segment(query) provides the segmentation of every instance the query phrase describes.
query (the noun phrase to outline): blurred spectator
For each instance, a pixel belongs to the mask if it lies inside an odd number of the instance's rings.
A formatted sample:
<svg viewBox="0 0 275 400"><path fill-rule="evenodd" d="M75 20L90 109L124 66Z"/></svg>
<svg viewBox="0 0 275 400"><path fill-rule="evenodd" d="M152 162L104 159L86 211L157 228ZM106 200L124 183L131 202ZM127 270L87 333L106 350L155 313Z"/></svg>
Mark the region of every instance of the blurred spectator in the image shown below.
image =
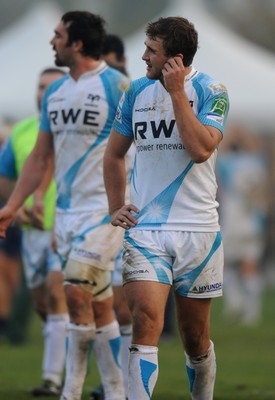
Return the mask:
<svg viewBox="0 0 275 400"><path fill-rule="evenodd" d="M263 280L261 266L265 245L265 237L267 206L267 166L262 143L259 137L254 135L238 126L234 126L226 132L220 148L220 154L217 165L218 170L220 213L225 255L224 288L225 314L227 318L236 319L245 324L249 325L259 322L261 315L261 300L263 288Z"/></svg>
<svg viewBox="0 0 275 400"><path fill-rule="evenodd" d="M0 242L0 337L9 339L13 342L14 337L10 337L10 331L12 320L12 311L14 298L17 294L20 287L21 267L21 235L20 228L16 225L14 225L7 230L7 235L6 239L1 239ZM1 121L0 132L0 149L4 144L10 133L11 127L7 121ZM12 191L13 184L9 182L9 188L6 189ZM0 208L3 204L3 199L0 198ZM25 336L20 337L20 342L24 340ZM29 310L28 300L25 304Z"/></svg>
<svg viewBox="0 0 275 400"><path fill-rule="evenodd" d="M17 223L22 227L22 258L27 286L29 290L35 310L43 322L43 329L44 341L42 375L43 383L32 390L33 396L60 396L65 356L66 325L68 321L67 309L65 299L61 261L52 248L52 231L54 223L54 214L56 193L55 184L52 178L52 165L49 165L39 186L32 196L28 197L24 204L17 213L16 218ZM23 120L14 125L11 133L2 150L0 160L0 194L4 200L8 200L15 182L18 178L25 163L37 140L39 123L39 116L45 91L54 81L63 77L65 73L63 70L52 67L43 70L39 76L36 95L38 114ZM25 328L17 324L17 330L22 336ZM18 315L21 323L20 312L14 315L16 324ZM21 297L18 311L22 311L21 304L23 297Z"/></svg>
<svg viewBox="0 0 275 400"><path fill-rule="evenodd" d="M125 55L125 48L123 40L117 35L115 34L107 34L103 51L103 57L105 61L106 61L108 65L118 70L125 75L128 76L128 73L126 67L126 63L127 63Z"/></svg>
<svg viewBox="0 0 275 400"><path fill-rule="evenodd" d="M12 226L7 231L6 239L1 239L0 242L0 337L10 339L9 333L11 324L11 319L13 301L20 285L21 268L20 245L20 230L18 226ZM22 337L22 341L26 338ZM12 337L11 341L13 341Z"/></svg>

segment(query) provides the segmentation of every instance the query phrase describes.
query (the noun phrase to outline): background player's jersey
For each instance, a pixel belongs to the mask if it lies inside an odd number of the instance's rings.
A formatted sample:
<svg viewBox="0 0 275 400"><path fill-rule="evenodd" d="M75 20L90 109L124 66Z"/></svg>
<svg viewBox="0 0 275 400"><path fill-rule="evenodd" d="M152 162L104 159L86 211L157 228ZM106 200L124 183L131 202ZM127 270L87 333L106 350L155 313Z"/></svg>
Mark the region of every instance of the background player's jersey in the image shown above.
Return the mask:
<svg viewBox="0 0 275 400"><path fill-rule="evenodd" d="M11 134L1 152L0 165L0 174L8 179L15 180L17 179L26 160L34 147L37 139L39 127L39 121L37 116L23 120L14 126ZM56 189L54 181L52 181L49 186L43 200L44 206L44 229L52 229L54 224L54 218L56 194ZM31 208L33 204L33 196L29 196L24 204Z"/></svg>
<svg viewBox="0 0 275 400"><path fill-rule="evenodd" d="M42 131L47 131L53 134L55 153L55 176L57 187L57 212L100 211L108 211L107 199L103 179L103 157L106 144L116 112L116 108L124 88L128 82L127 78L119 72L106 66L103 61L98 68L83 74L76 82L72 77L67 76L52 84L47 91L43 102L42 115L40 127Z"/></svg>
<svg viewBox="0 0 275 400"><path fill-rule="evenodd" d="M114 129L123 135L133 137L136 145L136 157L131 182L131 203L139 208L138 223L135 229L153 229L201 231L219 231L216 196L217 185L215 175L216 150L207 161L200 164L194 163L184 147L177 128L170 95L159 81L142 78L133 82L121 98L114 123ZM228 100L227 91L225 87L208 76L193 69L185 79L185 91L194 113L202 124L213 126L223 132L228 110Z"/></svg>

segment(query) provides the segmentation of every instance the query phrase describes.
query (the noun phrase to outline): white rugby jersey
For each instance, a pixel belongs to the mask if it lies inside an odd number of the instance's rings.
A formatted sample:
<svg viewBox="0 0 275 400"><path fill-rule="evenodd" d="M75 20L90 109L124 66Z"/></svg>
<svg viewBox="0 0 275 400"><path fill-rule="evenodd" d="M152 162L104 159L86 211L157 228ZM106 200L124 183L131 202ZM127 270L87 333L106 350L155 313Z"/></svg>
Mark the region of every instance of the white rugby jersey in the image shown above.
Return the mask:
<svg viewBox="0 0 275 400"><path fill-rule="evenodd" d="M145 77L131 83L129 90L124 93L119 104L113 126L116 131L123 135L133 137L136 145L136 157L132 174L131 185L131 203L141 210L137 217L139 221L135 229L206 231L216 231L220 229L218 219L216 195L217 187L215 174L216 150L207 161L200 164L194 163L184 147L177 128L170 96L159 80L150 80ZM184 88L194 113L202 124L216 127L223 133L229 105L227 91L224 86L205 74L199 72L194 69L186 76Z"/></svg>
<svg viewBox="0 0 275 400"><path fill-rule="evenodd" d="M103 61L97 69L85 73L76 81L69 75L62 78L50 86L45 95L43 101L40 129L49 132L53 135L55 155L55 178L57 186L57 208L58 212L99 211L109 211L103 178L103 156L107 141L112 125L119 100L126 86L129 82L127 78L119 72L107 66Z"/></svg>

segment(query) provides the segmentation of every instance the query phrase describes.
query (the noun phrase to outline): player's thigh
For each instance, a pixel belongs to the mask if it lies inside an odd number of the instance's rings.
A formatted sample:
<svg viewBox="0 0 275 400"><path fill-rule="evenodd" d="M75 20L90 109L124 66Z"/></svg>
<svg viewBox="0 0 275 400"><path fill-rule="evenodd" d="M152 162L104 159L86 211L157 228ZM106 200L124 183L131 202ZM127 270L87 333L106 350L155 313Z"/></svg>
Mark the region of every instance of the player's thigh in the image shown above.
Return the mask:
<svg viewBox="0 0 275 400"><path fill-rule="evenodd" d="M93 309L95 321L97 329L101 327L109 324L113 322L114 318L113 307L113 297L112 295L100 301L93 301L92 306L93 304Z"/></svg>
<svg viewBox="0 0 275 400"><path fill-rule="evenodd" d="M103 301L109 297L113 295L111 283L111 272L107 270L100 269L83 262L77 261L79 260L69 259L66 264L63 272L64 276L64 284L66 289L66 293L70 292L66 287L69 286L76 286L87 292L91 294L93 302L99 302Z"/></svg>
<svg viewBox="0 0 275 400"><path fill-rule="evenodd" d="M126 299L133 319L134 329L141 331L156 331L158 332L162 330L164 321L164 313L170 289L170 286L166 284L150 281L135 281L127 283L124 287Z"/></svg>

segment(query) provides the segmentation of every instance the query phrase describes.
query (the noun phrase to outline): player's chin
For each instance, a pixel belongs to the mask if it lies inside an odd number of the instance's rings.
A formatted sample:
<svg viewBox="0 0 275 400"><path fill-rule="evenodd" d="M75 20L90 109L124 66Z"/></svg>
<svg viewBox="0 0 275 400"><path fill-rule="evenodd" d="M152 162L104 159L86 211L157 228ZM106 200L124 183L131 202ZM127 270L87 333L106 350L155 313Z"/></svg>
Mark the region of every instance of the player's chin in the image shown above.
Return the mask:
<svg viewBox="0 0 275 400"><path fill-rule="evenodd" d="M162 74L155 70L154 71L151 67L151 69L147 69L147 73L146 74L147 78L153 80L159 80L161 78Z"/></svg>
<svg viewBox="0 0 275 400"><path fill-rule="evenodd" d="M56 54L55 61L55 65L58 67L64 67L66 66L62 60L61 61L59 57L58 59L58 57Z"/></svg>
<svg viewBox="0 0 275 400"><path fill-rule="evenodd" d="M155 76L154 71L153 73L152 69L149 70L147 69L146 77L149 79L156 79Z"/></svg>

